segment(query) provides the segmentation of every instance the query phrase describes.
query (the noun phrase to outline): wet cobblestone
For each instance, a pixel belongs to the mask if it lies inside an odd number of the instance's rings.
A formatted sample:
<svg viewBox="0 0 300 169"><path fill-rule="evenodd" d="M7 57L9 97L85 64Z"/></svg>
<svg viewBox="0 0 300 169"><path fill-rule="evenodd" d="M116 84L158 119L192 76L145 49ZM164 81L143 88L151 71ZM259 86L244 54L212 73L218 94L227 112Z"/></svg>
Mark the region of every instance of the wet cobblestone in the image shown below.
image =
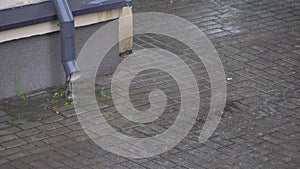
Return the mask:
<svg viewBox="0 0 300 169"><path fill-rule="evenodd" d="M295 169L300 168L300 75L300 36L299 32L300 10L300 2L295 0L282 1L272 0L233 0L229 1L221 0L133 0L134 12L161 12L173 14L184 18L192 22L205 32L217 50L225 69L226 77L232 78L227 84L227 102L221 122L211 138L207 142L199 144L197 139L209 108L210 86L209 78L202 63L195 63L193 54L187 47L176 41L171 41L166 37L147 34L134 37L134 50L154 47L168 50L178 55L189 64L195 73L202 99L200 112L196 123L186 138L174 148L158 156L144 159L134 159L124 158L110 153L97 146L83 131L73 109L73 105L61 106L65 103L61 98L52 110L43 108L43 101L49 102L57 89L52 89L41 95L29 98L28 103L17 99L4 100L0 102L0 168L6 169L25 168L84 168L88 169L97 168L111 168L115 169L136 168L214 168L218 169L233 168L262 168ZM143 110L149 108L149 103L145 94L152 88L158 86L165 89L173 99L166 111L156 123L147 124L143 127L133 123L127 123L114 108L111 97L99 97L99 92L104 89L110 96L110 86L111 76L98 77L96 80L97 96L100 105L108 105L101 108L107 121L118 131L137 137L145 137L165 131L172 124L178 105L177 91L175 82L159 75L155 71L136 79L132 85L131 96L134 105Z"/></svg>

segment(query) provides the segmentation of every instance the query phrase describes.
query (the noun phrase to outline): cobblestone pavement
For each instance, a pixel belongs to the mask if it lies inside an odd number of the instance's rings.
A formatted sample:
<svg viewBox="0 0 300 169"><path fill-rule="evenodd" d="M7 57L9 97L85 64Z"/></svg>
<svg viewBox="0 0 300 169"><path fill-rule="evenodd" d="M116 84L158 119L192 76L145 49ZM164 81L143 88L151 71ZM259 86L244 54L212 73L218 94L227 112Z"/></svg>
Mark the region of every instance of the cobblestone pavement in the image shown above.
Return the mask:
<svg viewBox="0 0 300 169"><path fill-rule="evenodd" d="M161 48L166 49L180 56L195 72L202 100L197 122L185 139L174 148L158 156L142 159L129 159L112 154L104 150L91 141L82 129L74 112L72 104L64 102L60 96L59 89L52 89L32 96L27 100L13 99L0 101L0 168L6 169L17 168L23 169L30 168L84 168L88 169L97 168L196 168L264 168L293 169L300 168L300 42L300 1L292 0L283 1L275 0L209 0L134 0L134 12L154 11L175 14L192 22L205 32L217 50L223 63L227 79L227 99L224 114L218 127L212 136L206 143L198 144L198 137L204 122L209 107L210 89L210 83L204 67L201 63L192 66L194 55L185 45L166 37L149 34L138 36L134 38L135 51L146 48ZM98 77L95 83L97 99L105 117L109 124L119 131L137 137L148 137L164 131L170 126L175 119L179 108L178 101L178 87L172 78L163 72L156 70L151 70L134 79L131 86L130 98L134 106L141 111L149 108L148 94L149 90L159 87L171 98L162 116L155 122L142 125L125 121L115 109L110 94L110 88L111 76Z"/></svg>

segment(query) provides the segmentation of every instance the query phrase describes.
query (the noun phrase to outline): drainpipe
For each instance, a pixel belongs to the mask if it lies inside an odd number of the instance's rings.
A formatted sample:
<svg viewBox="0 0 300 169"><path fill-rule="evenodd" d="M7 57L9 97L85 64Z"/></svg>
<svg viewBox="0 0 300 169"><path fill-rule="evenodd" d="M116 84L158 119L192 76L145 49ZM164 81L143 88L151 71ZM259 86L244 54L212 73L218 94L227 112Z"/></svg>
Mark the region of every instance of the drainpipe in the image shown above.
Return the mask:
<svg viewBox="0 0 300 169"><path fill-rule="evenodd" d="M61 48L61 59L65 72L66 76L67 88L66 95L67 99L72 99L72 82L79 78L79 67L76 59L75 46L75 41L74 37L75 31L74 21L72 11L71 11L67 0L52 0L56 10L57 16L60 22L60 26Z"/></svg>

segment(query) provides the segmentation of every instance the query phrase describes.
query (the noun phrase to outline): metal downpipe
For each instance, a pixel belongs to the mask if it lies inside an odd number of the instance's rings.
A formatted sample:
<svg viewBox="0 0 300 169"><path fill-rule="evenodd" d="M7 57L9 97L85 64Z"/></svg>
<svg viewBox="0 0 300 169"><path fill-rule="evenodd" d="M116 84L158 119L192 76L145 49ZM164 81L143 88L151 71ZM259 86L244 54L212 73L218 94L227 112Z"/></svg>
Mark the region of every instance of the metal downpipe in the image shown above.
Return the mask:
<svg viewBox="0 0 300 169"><path fill-rule="evenodd" d="M60 22L60 27L61 49L61 60L65 71L67 84L68 86L67 92L70 92L66 95L69 99L73 96L71 96L72 90L72 81L73 81L79 78L79 72L80 70L76 59L75 42L75 31L74 20L72 12L70 8L67 0L52 0L53 3L56 10L57 16Z"/></svg>

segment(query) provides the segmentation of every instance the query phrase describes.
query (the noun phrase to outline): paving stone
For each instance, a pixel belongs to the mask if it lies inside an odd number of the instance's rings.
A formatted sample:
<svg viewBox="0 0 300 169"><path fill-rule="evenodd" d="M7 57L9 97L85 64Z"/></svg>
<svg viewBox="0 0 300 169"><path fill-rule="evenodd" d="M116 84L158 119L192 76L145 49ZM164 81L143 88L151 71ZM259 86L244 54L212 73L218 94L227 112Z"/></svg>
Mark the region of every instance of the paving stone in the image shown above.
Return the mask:
<svg viewBox="0 0 300 169"><path fill-rule="evenodd" d="M0 110L0 117L7 115L7 113L3 111Z"/></svg>
<svg viewBox="0 0 300 169"><path fill-rule="evenodd" d="M30 122L26 124L19 125L19 127L23 130L29 129L39 126L43 125L42 124L41 122L36 121L34 122Z"/></svg>
<svg viewBox="0 0 300 169"><path fill-rule="evenodd" d="M46 144L50 144L62 142L62 141L67 140L67 139L68 138L63 135L59 135L57 136L51 137L44 140L43 140Z"/></svg>
<svg viewBox="0 0 300 169"><path fill-rule="evenodd" d="M15 133L19 131L20 131L22 130L16 127L11 127L9 128L5 128L7 129L0 130L0 136L2 136L10 134Z"/></svg>
<svg viewBox="0 0 300 169"><path fill-rule="evenodd" d="M142 163L142 165L148 168L152 168L163 169L167 169L165 167L160 165L156 163L151 161L147 161L147 162Z"/></svg>
<svg viewBox="0 0 300 169"><path fill-rule="evenodd" d="M45 132L50 130L54 130L55 129L63 126L63 125L57 122L52 123L46 124L45 124L37 128L40 130Z"/></svg>
<svg viewBox="0 0 300 169"><path fill-rule="evenodd" d="M46 133L50 136L54 136L64 134L71 131L69 128L65 127L61 127L53 130L51 130Z"/></svg>
<svg viewBox="0 0 300 169"><path fill-rule="evenodd" d="M1 169L13 169L15 168L8 164L4 164L0 166Z"/></svg>
<svg viewBox="0 0 300 169"><path fill-rule="evenodd" d="M29 163L33 161L37 161L46 157L44 154L32 154L32 155L24 157L19 160L21 160L25 163Z"/></svg>
<svg viewBox="0 0 300 169"><path fill-rule="evenodd" d="M116 165L111 166L111 168L118 169L129 169L119 164L118 164Z"/></svg>
<svg viewBox="0 0 300 169"><path fill-rule="evenodd" d="M4 129L9 127L11 125L8 123L0 123L0 129Z"/></svg>
<svg viewBox="0 0 300 169"><path fill-rule="evenodd" d="M53 115L55 116L51 116L51 117L44 120L42 121L45 123L51 123L63 120L65 118L63 116L59 115Z"/></svg>
<svg viewBox="0 0 300 169"><path fill-rule="evenodd" d="M6 115L7 116L1 116L0 123L6 123L4 122L8 123L12 121L11 120L15 119L10 116Z"/></svg>
<svg viewBox="0 0 300 169"><path fill-rule="evenodd" d="M53 167L49 166L51 165L47 163L46 160L41 161L42 160L37 161L34 161L29 164L35 168L51 169L53 169Z"/></svg>
<svg viewBox="0 0 300 169"><path fill-rule="evenodd" d="M46 133L38 133L40 134L36 134L25 138L26 141L30 143L42 140L49 137Z"/></svg>
<svg viewBox="0 0 300 169"><path fill-rule="evenodd" d="M86 135L74 112L73 105L60 107L57 111L62 114L58 115L50 111L46 111L38 116L42 118L28 120L25 116L35 116L39 110L29 104L30 111L25 111L21 101L9 99L0 103L0 168L6 169L13 168L86 168L90 169L107 168L119 169L128 168L262 168L299 168L300 154L300 117L299 113L300 108L299 43L299 17L300 5L298 1L292 0L288 2L272 0L220 1L222 0L192 1L173 0L169 1L150 0L133 0L134 13L152 11L174 14L190 21L199 27L208 36L218 53L223 64L226 76L233 79L227 81L227 101L221 121L210 139L202 144L198 144L198 137L205 122L210 105L211 91L210 80L205 67L191 49L174 39L165 36L150 34L134 36L134 52L147 48L161 48L178 55L193 72L197 81L201 97L200 109L196 123L189 134L174 148L160 155L151 158L135 159L127 158L115 155L99 147ZM113 112L112 116L104 116L109 124L126 135L138 138L152 136L165 132L173 123L177 116L176 112L178 108L180 100L175 81L170 80L167 75L161 76L158 71L146 70L144 74L135 79L131 84L131 102L138 110L146 110L150 108L148 94L153 89L160 88L168 94L170 105L165 109L165 113L153 123L148 123L142 128L138 123L128 122L116 109L113 105L124 104L124 99L110 99L97 98L100 105L110 105L106 110ZM104 87L110 97L110 88L112 75L96 77L96 94ZM164 64L164 68L173 69L174 65L169 60L157 64ZM183 76L185 81L189 82L189 77L187 73L178 67L178 72ZM54 91L45 91L46 95L41 95L39 99L46 100ZM119 91L119 98L128 94L124 91ZM130 75L126 73L123 78ZM157 23L166 24L162 21Z"/></svg>
<svg viewBox="0 0 300 169"><path fill-rule="evenodd" d="M54 168L66 168L68 167L61 162L56 160L49 159L48 158L46 162L50 165L48 166L50 166Z"/></svg>
<svg viewBox="0 0 300 169"><path fill-rule="evenodd" d="M1 156L7 156L15 153L20 152L21 149L18 147L13 147L15 148L6 149L1 151Z"/></svg>
<svg viewBox="0 0 300 169"><path fill-rule="evenodd" d="M36 134L40 133L42 131L37 130L39 129L33 128L32 129L26 130L24 130L20 132L19 132L15 134L22 138Z"/></svg>
<svg viewBox="0 0 300 169"><path fill-rule="evenodd" d="M84 164L80 161L77 161L73 158L69 159L71 158L68 158L61 161L61 162L67 165L68 166L78 168L83 168Z"/></svg>
<svg viewBox="0 0 300 169"><path fill-rule="evenodd" d="M18 152L18 153L7 156L7 159L11 160L15 160L26 156L30 155L30 153L25 151L20 151L22 152Z"/></svg>
<svg viewBox="0 0 300 169"><path fill-rule="evenodd" d="M85 130L76 130L65 134L64 135L70 138L74 138L80 136L86 135L87 134L83 131Z"/></svg>
<svg viewBox="0 0 300 169"><path fill-rule="evenodd" d="M32 167L32 166L21 161L17 161L19 160L17 159L13 161L11 165L14 167L18 169L31 169Z"/></svg>
<svg viewBox="0 0 300 169"><path fill-rule="evenodd" d="M137 164L130 161L126 161L128 162L124 162L119 165L121 165L127 168L136 169L144 169L146 168L142 166Z"/></svg>
<svg viewBox="0 0 300 169"><path fill-rule="evenodd" d="M2 136L0 138L0 143L1 143L13 140L18 138L16 135L12 134L4 136Z"/></svg>
<svg viewBox="0 0 300 169"><path fill-rule="evenodd" d="M38 147L34 149L29 150L30 153L36 154L48 152L52 150L52 149L49 145L45 145L45 146Z"/></svg>
<svg viewBox="0 0 300 169"><path fill-rule="evenodd" d="M8 160L5 158L1 158L0 161L0 165L9 161L10 160Z"/></svg>
<svg viewBox="0 0 300 169"><path fill-rule="evenodd" d="M9 148L11 148L19 146L28 143L22 139L18 139L16 140L15 140L7 142L1 144L2 146L8 149Z"/></svg>

